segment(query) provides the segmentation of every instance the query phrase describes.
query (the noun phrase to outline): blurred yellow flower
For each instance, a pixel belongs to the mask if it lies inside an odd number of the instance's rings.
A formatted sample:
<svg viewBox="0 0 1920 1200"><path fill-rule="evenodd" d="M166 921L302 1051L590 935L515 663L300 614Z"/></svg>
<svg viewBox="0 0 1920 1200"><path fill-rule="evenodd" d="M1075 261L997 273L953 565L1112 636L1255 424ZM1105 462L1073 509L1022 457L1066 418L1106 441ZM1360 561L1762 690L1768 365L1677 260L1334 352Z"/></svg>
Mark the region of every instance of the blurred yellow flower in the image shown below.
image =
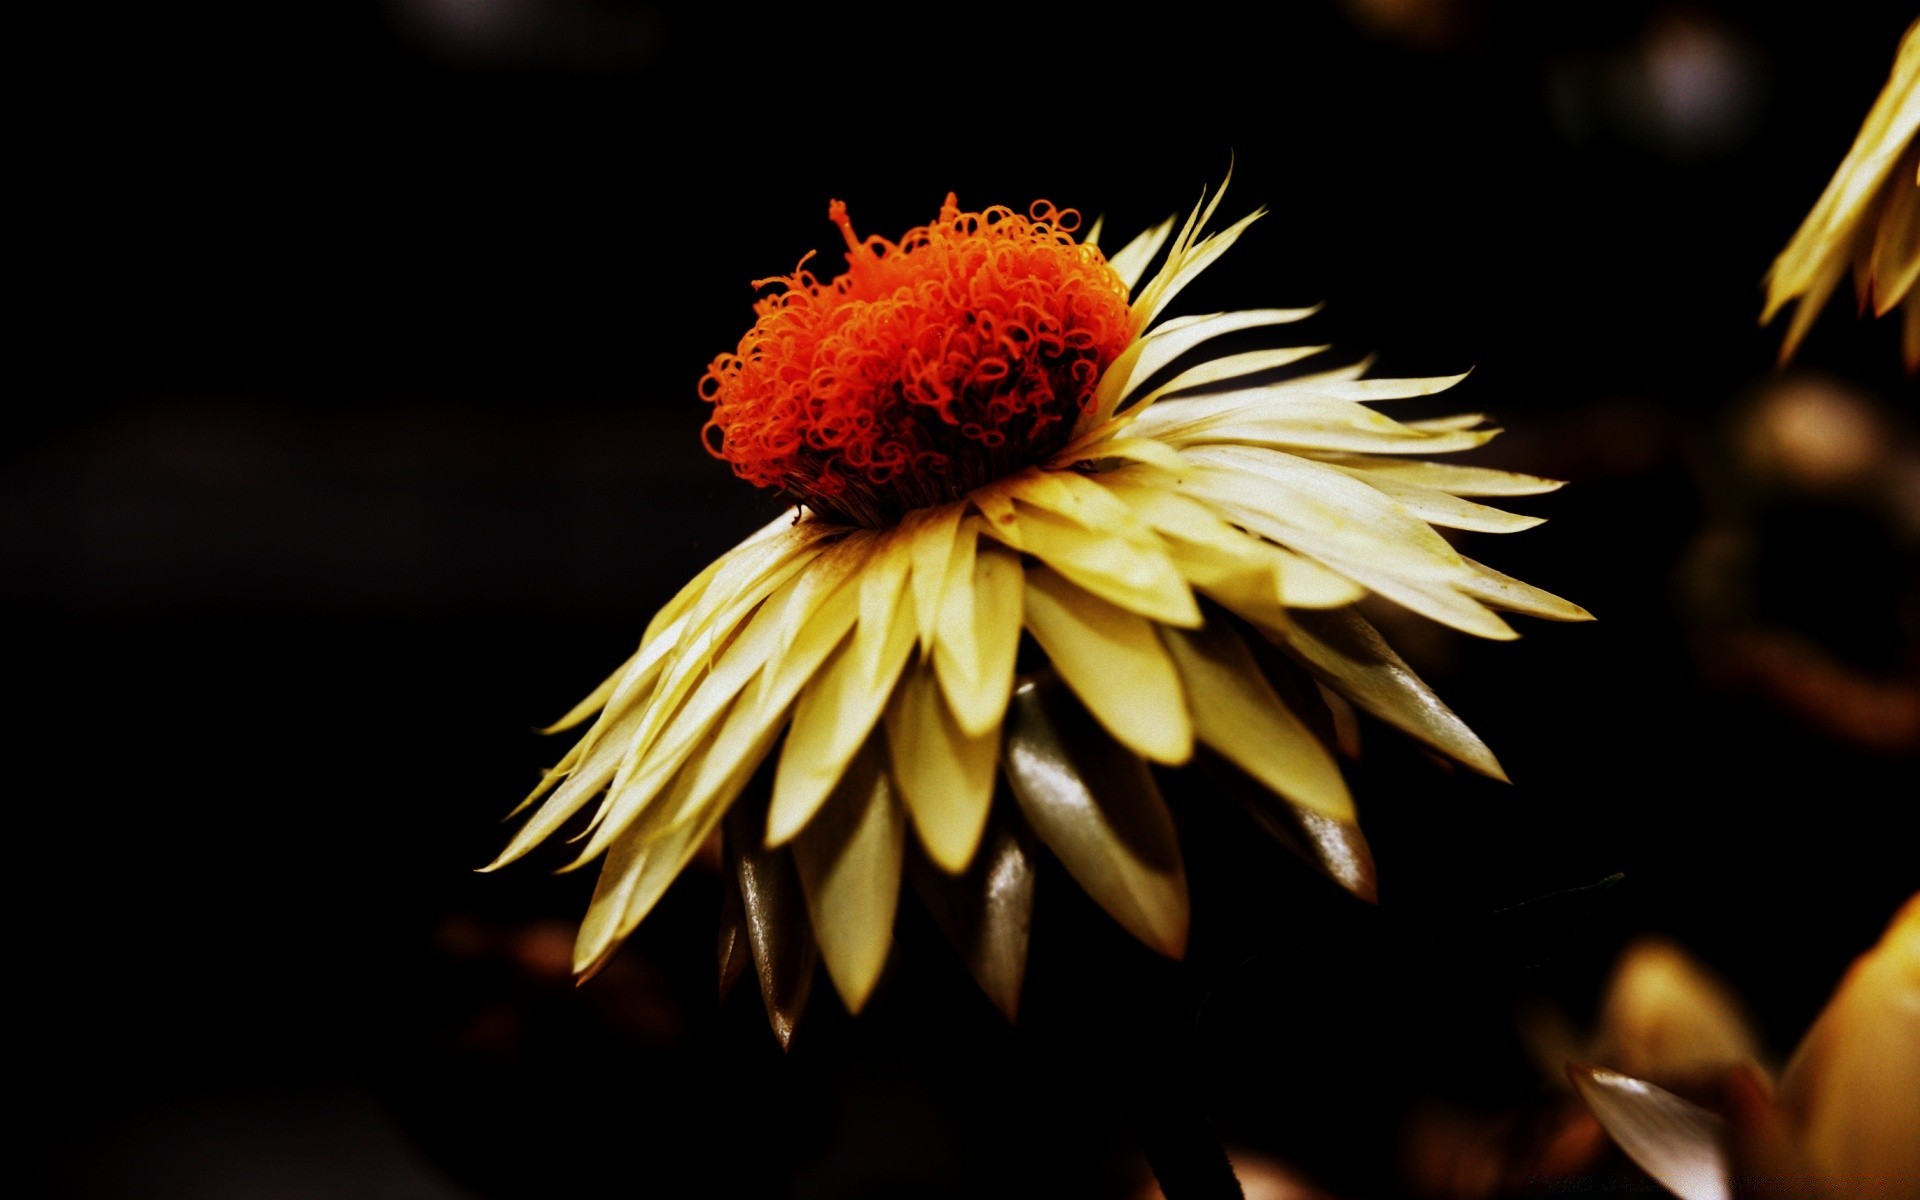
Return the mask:
<svg viewBox="0 0 1920 1200"><path fill-rule="evenodd" d="M1891 75L1838 171L1768 273L1762 323L1769 323L1790 300L1798 302L1780 351L1782 362L1791 357L1851 264L1859 307L1882 317L1900 305L1903 357L1909 371L1920 370L1920 300L1908 300L1920 275L1920 143L1915 136L1920 127L1920 23L1918 19L1905 34Z"/></svg>
<svg viewBox="0 0 1920 1200"><path fill-rule="evenodd" d="M1170 217L1107 258L1069 210L963 212L951 196L935 221L894 242L856 236L842 204L830 211L848 243L847 272L823 282L802 265L758 302L756 326L708 371L701 393L714 406L707 447L744 477L801 503L711 564L653 618L635 655L554 728L592 724L525 803L542 801L493 867L585 822L576 866L607 855L575 952L578 972L596 971L726 820L730 895L721 955L728 978L753 958L777 1034L789 1037L817 951L849 1010L865 1004L885 963L905 867L989 994L1010 1017L1017 1005L1032 897L1031 831L1117 922L1159 953L1181 957L1188 935L1188 885L1172 819L1148 766L1185 764L1202 744L1263 787L1266 822L1353 891L1371 895L1371 864L1347 788L1324 739L1335 694L1484 774L1503 777L1494 756L1416 677L1351 606L1369 591L1477 637L1515 637L1496 609L1581 621L1584 610L1462 556L1433 527L1511 533L1540 523L1465 498L1546 493L1555 481L1425 460L1492 439L1479 415L1400 422L1368 405L1443 392L1462 378L1367 379L1364 364L1284 375L1325 346L1206 353L1219 336L1297 322L1315 309L1264 309L1162 319L1169 304L1261 214L1208 234L1218 192L1177 228Z"/></svg>
<svg viewBox="0 0 1920 1200"><path fill-rule="evenodd" d="M1629 1073L1594 1066L1570 1065L1569 1076L1597 1119L1636 1163L1683 1200L1722 1200L1739 1194L1838 1197L1920 1197L1920 893L1902 907L1877 945L1856 960L1782 1072L1777 1088L1751 1063L1736 1067L1720 1080L1712 1108L1703 1106ZM1737 1030L1721 999L1706 992L1708 1012L1687 1024Z"/></svg>

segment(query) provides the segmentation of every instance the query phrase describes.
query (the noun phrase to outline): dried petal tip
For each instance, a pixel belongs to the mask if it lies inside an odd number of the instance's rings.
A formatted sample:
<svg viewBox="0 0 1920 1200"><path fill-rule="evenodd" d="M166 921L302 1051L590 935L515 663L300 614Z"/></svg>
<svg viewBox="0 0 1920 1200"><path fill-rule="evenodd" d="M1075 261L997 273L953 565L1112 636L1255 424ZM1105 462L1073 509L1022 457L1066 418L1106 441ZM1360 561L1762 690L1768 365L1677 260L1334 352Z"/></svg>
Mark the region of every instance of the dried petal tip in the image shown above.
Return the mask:
<svg viewBox="0 0 1920 1200"><path fill-rule="evenodd" d="M777 487L824 513L869 526L889 524L907 510L956 500L974 488L1045 459L1066 444L1077 419L1092 409L1097 381L1133 337L1126 286L1095 247L1074 241L1079 214L1039 201L1025 217L1003 206L963 213L950 195L937 220L894 241L857 237L843 202L833 201L828 214L848 242L847 272L824 283L801 263L792 274L767 281L781 289L756 303L757 321L735 352L716 357L701 383L701 395L715 406L705 432L709 450L757 486Z"/></svg>

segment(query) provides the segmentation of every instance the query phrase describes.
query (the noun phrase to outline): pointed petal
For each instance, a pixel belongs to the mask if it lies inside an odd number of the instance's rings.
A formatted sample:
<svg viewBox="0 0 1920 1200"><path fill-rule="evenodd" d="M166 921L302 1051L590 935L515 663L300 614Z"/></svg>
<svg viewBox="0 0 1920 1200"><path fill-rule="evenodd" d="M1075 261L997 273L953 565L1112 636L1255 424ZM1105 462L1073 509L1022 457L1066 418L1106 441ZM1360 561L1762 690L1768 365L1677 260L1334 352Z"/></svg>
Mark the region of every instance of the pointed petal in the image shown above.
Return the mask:
<svg viewBox="0 0 1920 1200"><path fill-rule="evenodd" d="M796 869L788 849L766 849L759 834L765 818L761 804L741 804L727 822L726 849L739 886L753 960L771 1027L783 1050L788 1049L807 1000L818 955Z"/></svg>
<svg viewBox="0 0 1920 1200"><path fill-rule="evenodd" d="M1368 622L1350 608L1320 612L1301 611L1284 627L1261 630L1335 691L1363 709L1482 774L1505 781L1507 777L1490 750L1407 666Z"/></svg>
<svg viewBox="0 0 1920 1200"><path fill-rule="evenodd" d="M1000 741L998 723L987 733L972 736L962 729L942 696L931 666L910 667L886 714L886 729L894 778L900 797L929 856L944 870L953 874L966 870L978 846L987 819L996 780Z"/></svg>
<svg viewBox="0 0 1920 1200"><path fill-rule="evenodd" d="M781 845L800 831L819 809L880 717L915 643L915 625L911 605L905 603L903 589L893 590L890 610L881 602L866 610L873 593L862 587L863 614L851 640L842 646L822 671L800 694L777 769L767 832L769 845Z"/></svg>
<svg viewBox="0 0 1920 1200"><path fill-rule="evenodd" d="M718 928L718 999L724 1002L731 993L751 956L744 903L741 897L737 871L733 862L725 860L723 851L722 890L722 905Z"/></svg>
<svg viewBox="0 0 1920 1200"><path fill-rule="evenodd" d="M994 822L972 864L962 876L949 875L918 856L909 856L909 874L919 895L988 998L1010 1023L1016 1019L1027 958L1037 871L1034 852L1001 821Z"/></svg>
<svg viewBox="0 0 1920 1200"><path fill-rule="evenodd" d="M573 970L586 977L598 971L650 911L719 824L724 810L715 808L703 821L665 830L639 826L612 844L576 940Z"/></svg>
<svg viewBox="0 0 1920 1200"><path fill-rule="evenodd" d="M924 511L913 523L911 537L912 574L911 579L918 637L923 650L931 647L938 619L942 594L947 581L947 572L965 508L961 503Z"/></svg>
<svg viewBox="0 0 1920 1200"><path fill-rule="evenodd" d="M1190 628L1200 623L1200 614L1186 581L1157 539L1136 540L1093 529L1050 512L1031 509L1021 506L1020 535L1026 552L1105 601L1149 619Z"/></svg>
<svg viewBox="0 0 1920 1200"><path fill-rule="evenodd" d="M1118 410L1133 391L1186 352L1211 339L1231 332L1298 321L1319 311L1319 305L1308 308L1250 310L1202 315L1169 322L1133 342L1109 367L1097 386L1095 405L1075 426L1078 433L1104 422Z"/></svg>
<svg viewBox="0 0 1920 1200"><path fill-rule="evenodd" d="M1137 286L1148 265L1164 244L1173 227L1174 218L1170 217L1138 235L1108 259L1108 265L1127 287L1130 292Z"/></svg>
<svg viewBox="0 0 1920 1200"><path fill-rule="evenodd" d="M1196 632L1168 629L1161 632L1184 680L1195 731L1200 740L1277 793L1337 821L1351 823L1355 818L1351 797L1333 757L1305 723L1282 703L1236 632L1221 617Z"/></svg>
<svg viewBox="0 0 1920 1200"><path fill-rule="evenodd" d="M1563 481L1486 468L1397 458L1377 458L1362 455L1314 454L1316 458L1367 482L1387 479L1434 489L1458 496L1522 496L1553 492L1565 485Z"/></svg>
<svg viewBox="0 0 1920 1200"><path fill-rule="evenodd" d="M1103 726L1125 745L1154 760L1176 765L1186 761L1192 751L1192 728L1179 676L1149 621L1086 592L1046 566L1033 566L1027 572L1025 624L1062 677Z"/></svg>
<svg viewBox="0 0 1920 1200"><path fill-rule="evenodd" d="M1915 1082L1920 1076L1920 893L1904 904L1877 945L1855 961L1799 1046L1781 1078L1778 1103L1807 1158L1836 1181L1846 1180L1865 1194L1895 1195L1920 1180L1920 1089Z"/></svg>
<svg viewBox="0 0 1920 1200"><path fill-rule="evenodd" d="M850 1012L858 1014L876 985L890 949L901 876L906 822L890 785L883 749L877 739L870 739L820 810L794 840L793 853L815 936L830 977Z"/></svg>
<svg viewBox="0 0 1920 1200"><path fill-rule="evenodd" d="M1533 528L1543 523L1544 518L1523 514L1516 514L1456 497L1446 492L1390 478L1364 476L1347 473L1350 477L1357 478L1394 500L1414 516L1435 526L1488 533L1513 533Z"/></svg>
<svg viewBox="0 0 1920 1200"><path fill-rule="evenodd" d="M1593 616L1582 607L1469 559L1465 559L1472 573L1458 583L1461 590L1494 607L1528 614L1550 620L1575 622L1594 620Z"/></svg>
<svg viewBox="0 0 1920 1200"><path fill-rule="evenodd" d="M1377 874L1370 848L1357 822L1336 820L1306 806L1295 804L1260 784L1219 755L1209 754L1201 760L1226 795L1274 840L1359 899L1369 903L1378 903Z"/></svg>
<svg viewBox="0 0 1920 1200"><path fill-rule="evenodd" d="M1108 737L1054 680L1025 681L1016 690L1006 729L1006 771L1014 794L1031 826L1091 897L1131 933L1152 948L1176 960L1185 954L1189 916L1188 886L1172 819L1145 762Z"/></svg>
<svg viewBox="0 0 1920 1200"><path fill-rule="evenodd" d="M1721 1118L1652 1084L1602 1068L1570 1063L1567 1075L1597 1120L1628 1155L1651 1176L1683 1200L1732 1200L1731 1172L1723 1146L1727 1126Z"/></svg>
<svg viewBox="0 0 1920 1200"><path fill-rule="evenodd" d="M1022 623L1024 583L1018 554L985 542L971 558L972 587L963 589L968 598L963 636L958 622L950 622L945 608L933 660L940 686L962 731L971 736L984 736L999 726L1011 691Z"/></svg>

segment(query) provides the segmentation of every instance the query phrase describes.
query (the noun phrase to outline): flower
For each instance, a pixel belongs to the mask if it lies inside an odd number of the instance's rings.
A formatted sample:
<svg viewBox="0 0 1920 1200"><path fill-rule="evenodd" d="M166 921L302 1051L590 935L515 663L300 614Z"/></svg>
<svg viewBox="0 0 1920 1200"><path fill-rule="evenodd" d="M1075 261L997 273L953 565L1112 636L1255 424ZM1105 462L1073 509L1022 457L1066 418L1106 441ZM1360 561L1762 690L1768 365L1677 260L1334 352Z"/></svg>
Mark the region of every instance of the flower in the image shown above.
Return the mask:
<svg viewBox="0 0 1920 1200"><path fill-rule="evenodd" d="M1371 591L1468 634L1514 638L1496 608L1579 621L1584 610L1461 556L1433 527L1509 532L1539 524L1462 497L1546 493L1556 481L1424 460L1492 439L1479 415L1399 422L1367 404L1441 392L1462 378L1366 379L1364 364L1278 377L1325 346L1195 354L1222 335L1297 322L1315 309L1267 309L1162 319L1170 303L1262 214L1205 234L1222 196L1216 191L1176 230L1170 217L1107 259L1070 209L962 211L951 195L936 220L896 241L858 237L841 203L829 211L847 241L847 271L824 281L801 264L756 303L756 324L704 377L708 448L748 481L782 490L800 504L719 558L653 617L635 654L554 728L593 724L521 807L542 801L493 867L586 820L577 866L607 855L576 948L577 971L597 970L726 819L730 886L722 977L753 961L783 1043L804 1000L815 946L848 1009L860 1010L886 962L904 863L991 998L1012 1017L1024 968L1035 836L1119 923L1161 954L1181 957L1188 937L1188 886L1172 819L1148 766L1186 764L1200 745L1261 786L1261 819L1351 889L1370 895L1372 867L1347 788L1321 733L1329 707L1315 683L1482 773L1503 778L1493 754L1409 670L1351 605Z"/></svg>
<svg viewBox="0 0 1920 1200"><path fill-rule="evenodd" d="M1892 72L1847 155L1820 198L1768 272L1762 324L1769 323L1790 300L1798 304L1782 345L1781 361L1789 360L1851 263L1859 306L1882 317L1900 305L1903 355L1908 371L1920 371L1920 300L1905 303L1920 276L1920 143L1915 136L1920 127L1920 23L1918 19L1905 33Z"/></svg>
<svg viewBox="0 0 1920 1200"><path fill-rule="evenodd" d="M1920 893L1904 903L1878 944L1857 959L1794 1053L1775 1088L1761 1069L1751 1063L1734 1066L1719 1082L1712 1107L1703 1106L1628 1073L1571 1063L1567 1074L1595 1116L1632 1159L1663 1185L1686 1200L1718 1200L1732 1195L1920 1196L1920 1021Z"/></svg>

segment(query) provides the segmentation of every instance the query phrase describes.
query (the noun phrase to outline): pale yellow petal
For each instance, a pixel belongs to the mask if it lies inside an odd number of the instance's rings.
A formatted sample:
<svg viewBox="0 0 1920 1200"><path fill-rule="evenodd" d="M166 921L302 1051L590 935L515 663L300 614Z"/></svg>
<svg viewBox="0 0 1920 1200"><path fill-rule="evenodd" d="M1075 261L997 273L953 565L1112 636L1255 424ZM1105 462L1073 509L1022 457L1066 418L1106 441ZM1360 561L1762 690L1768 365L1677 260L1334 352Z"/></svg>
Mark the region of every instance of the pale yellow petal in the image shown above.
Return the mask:
<svg viewBox="0 0 1920 1200"><path fill-rule="evenodd" d="M1835 1182L1864 1195L1896 1195L1920 1182L1920 1076L1920 893L1908 898L1877 945L1855 961L1799 1046L1782 1077L1777 1098L1807 1157Z"/></svg>
<svg viewBox="0 0 1920 1200"><path fill-rule="evenodd" d="M1138 405L1143 408L1164 397L1277 369L1324 352L1332 347L1322 345L1272 348L1234 354L1204 360L1182 371L1141 399Z"/></svg>
<svg viewBox="0 0 1920 1200"><path fill-rule="evenodd" d="M703 820L674 830L636 829L613 844L576 939L573 967L578 974L589 975L598 970L654 906L716 827L725 810L717 807Z"/></svg>
<svg viewBox="0 0 1920 1200"><path fill-rule="evenodd" d="M1200 631L1162 630L1162 634L1185 683L1196 737L1273 791L1336 820L1350 822L1355 818L1351 797L1333 757L1315 735L1278 697L1238 635L1223 621L1213 621Z"/></svg>
<svg viewBox="0 0 1920 1200"><path fill-rule="evenodd" d="M1920 21L1916 21L1903 38L1890 79L1876 100L1847 155L1810 212L1768 271L1766 302L1760 322L1768 324L1787 302L1798 297L1798 306L1782 357L1787 357L1846 270L1859 225L1920 128Z"/></svg>
<svg viewBox="0 0 1920 1200"><path fill-rule="evenodd" d="M1172 321L1134 341L1108 368L1097 386L1094 406L1075 426L1079 434L1112 416L1135 389L1190 350L1211 339L1232 332L1298 321L1319 311L1319 305L1307 308L1249 310L1209 314Z"/></svg>
<svg viewBox="0 0 1920 1200"><path fill-rule="evenodd" d="M1324 566L1283 549L1227 522L1205 503L1177 492L1169 479L1121 470L1100 475L1098 479L1162 536L1167 553L1190 584L1220 600L1222 591L1270 610L1278 606L1333 607L1354 602L1366 594L1360 586Z"/></svg>
<svg viewBox="0 0 1920 1200"><path fill-rule="evenodd" d="M885 725L893 774L899 795L929 856L946 872L965 872L980 842L992 801L1000 746L999 725L981 735L967 734L945 701L930 666L910 667L886 713Z"/></svg>
<svg viewBox="0 0 1920 1200"><path fill-rule="evenodd" d="M1586 621L1595 619L1587 610L1571 602L1467 558L1465 562L1472 573L1459 582L1460 589L1494 607L1557 621Z"/></svg>
<svg viewBox="0 0 1920 1200"><path fill-rule="evenodd" d="M868 748L855 758L816 815L793 841L793 853L814 932L830 977L850 1012L859 1013L878 981L890 948L901 879L905 821L891 788L878 740L870 740Z"/></svg>
<svg viewBox="0 0 1920 1200"><path fill-rule="evenodd" d="M1387 477L1373 477L1349 472L1351 477L1358 478L1396 501L1409 512L1432 525L1470 531L1493 533L1519 532L1536 527L1544 522L1544 518L1514 513L1460 498L1440 490Z"/></svg>
<svg viewBox="0 0 1920 1200"><path fill-rule="evenodd" d="M800 693L775 776L766 837L770 845L783 844L804 828L834 787L878 719L916 642L913 610L896 591L891 612L858 622L852 637Z"/></svg>
<svg viewBox="0 0 1920 1200"><path fill-rule="evenodd" d="M1026 574L1026 625L1061 676L1104 727L1123 744L1156 761L1175 765L1186 761L1192 753L1192 728L1179 676L1149 621L1083 590L1047 566L1032 566Z"/></svg>
<svg viewBox="0 0 1920 1200"><path fill-rule="evenodd" d="M931 646L954 543L966 507L957 503L911 514L912 575L911 579L918 637L923 650Z"/></svg>
<svg viewBox="0 0 1920 1200"><path fill-rule="evenodd" d="M1023 614L1023 582L1019 555L997 546L982 543L974 557L965 636L951 639L944 619L932 658L942 690L962 730L973 736L985 735L1000 724L1011 691Z"/></svg>
<svg viewBox="0 0 1920 1200"><path fill-rule="evenodd" d="M1113 604L1153 620L1189 627L1200 624L1200 614L1185 579L1157 541L1147 544L1097 532L1055 514L1023 508L1020 528L1026 551L1088 591Z"/></svg>
<svg viewBox="0 0 1920 1200"><path fill-rule="evenodd" d="M1143 289L1132 305L1134 329L1146 329L1174 298L1229 249L1253 222L1265 215L1265 209L1258 209L1229 226L1184 248L1177 242L1160 271ZM1203 225L1212 212L1211 204L1199 223ZM1216 206L1224 189L1224 184L1221 193L1217 193L1212 203Z"/></svg>
<svg viewBox="0 0 1920 1200"><path fill-rule="evenodd" d="M1141 233L1108 259L1108 265L1127 287L1130 292L1137 286L1147 267L1163 245L1173 228L1174 218L1170 217Z"/></svg>
<svg viewBox="0 0 1920 1200"><path fill-rule="evenodd" d="M1314 457L1367 482L1385 479L1430 488L1458 496L1524 496L1553 492L1565 485L1563 481L1486 468L1397 458L1376 458L1371 456L1316 453Z"/></svg>
<svg viewBox="0 0 1920 1200"><path fill-rule="evenodd" d="M1883 316L1905 299L1920 279L1920 137L1909 146L1905 158L1886 183L1885 205L1869 249L1870 262L1867 273L1871 283L1872 308L1876 316Z"/></svg>
<svg viewBox="0 0 1920 1200"><path fill-rule="evenodd" d="M1051 465L1055 467L1066 467L1083 462L1139 462L1157 466L1167 470L1178 471L1187 465L1178 451L1163 442L1142 438L1109 438L1064 452L1053 459Z"/></svg>

